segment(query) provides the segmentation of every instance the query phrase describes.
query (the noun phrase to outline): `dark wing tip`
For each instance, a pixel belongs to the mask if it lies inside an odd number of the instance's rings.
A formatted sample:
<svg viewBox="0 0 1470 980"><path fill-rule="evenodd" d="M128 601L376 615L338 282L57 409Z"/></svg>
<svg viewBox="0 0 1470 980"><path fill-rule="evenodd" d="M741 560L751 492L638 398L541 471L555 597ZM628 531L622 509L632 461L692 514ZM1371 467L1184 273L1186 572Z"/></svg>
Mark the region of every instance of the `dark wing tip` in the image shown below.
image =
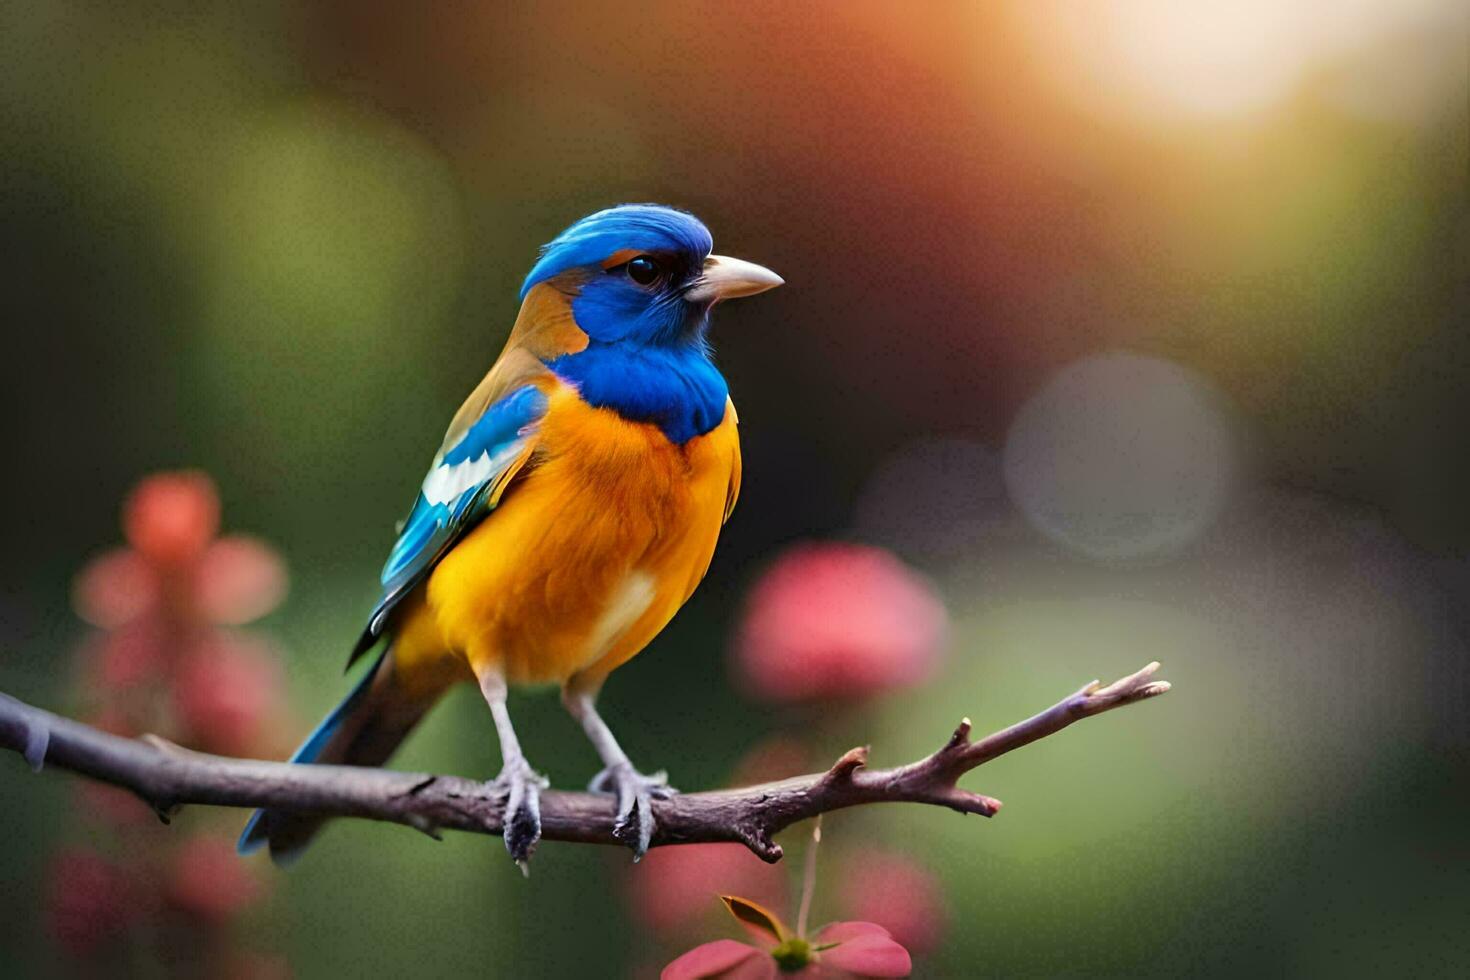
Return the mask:
<svg viewBox="0 0 1470 980"><path fill-rule="evenodd" d="M380 632L375 631L371 621L359 637L350 653L344 668L344 673L348 672L359 659L376 645L381 637Z"/></svg>

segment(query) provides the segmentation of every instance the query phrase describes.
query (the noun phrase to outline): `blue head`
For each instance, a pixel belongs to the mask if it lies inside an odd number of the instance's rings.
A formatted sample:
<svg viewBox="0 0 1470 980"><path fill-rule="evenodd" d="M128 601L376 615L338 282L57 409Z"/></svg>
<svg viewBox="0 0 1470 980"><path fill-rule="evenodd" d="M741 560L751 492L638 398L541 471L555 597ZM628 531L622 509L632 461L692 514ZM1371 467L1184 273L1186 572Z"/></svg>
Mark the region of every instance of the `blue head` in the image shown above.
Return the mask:
<svg viewBox="0 0 1470 980"><path fill-rule="evenodd" d="M585 350L556 357L547 364L566 380L577 385L588 403L612 409L632 420L656 423L677 444L715 427L723 416L728 389L711 361L705 337L710 311L719 300L755 294L780 284L782 280L768 270L748 262L712 255L712 237L705 226L691 214L659 205L621 205L582 218L545 247L521 289L522 300L538 284L546 283L567 295L575 322L590 339Z"/></svg>

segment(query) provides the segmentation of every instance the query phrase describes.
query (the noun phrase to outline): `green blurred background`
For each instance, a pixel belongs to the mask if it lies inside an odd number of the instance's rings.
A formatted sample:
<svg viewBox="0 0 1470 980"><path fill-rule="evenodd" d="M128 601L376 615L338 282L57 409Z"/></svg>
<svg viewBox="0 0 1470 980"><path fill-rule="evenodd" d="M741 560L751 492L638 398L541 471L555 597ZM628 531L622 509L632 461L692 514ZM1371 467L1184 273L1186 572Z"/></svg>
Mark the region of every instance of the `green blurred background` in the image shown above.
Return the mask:
<svg viewBox="0 0 1470 980"><path fill-rule="evenodd" d="M719 312L713 338L740 411L746 464L744 493L704 586L663 636L608 686L606 710L634 758L669 768L683 788L715 786L765 733L804 724L719 682L745 588L787 541L836 536L887 546L937 581L955 622L944 672L926 687L821 725L824 751L868 740L880 764L928 752L962 714L999 728L1084 683L1161 659L1175 692L997 761L967 782L1009 804L993 822L910 806L837 815L828 836L907 848L945 881L949 929L915 975L1457 974L1470 962L1466 646L1470 527L1466 8L1453 0L1323 3L705 4L94 3L9 0L0 5L0 391L8 469L0 553L0 690L65 709L81 627L68 607L71 576L117 536L117 503L141 474L187 464L219 482L228 526L267 537L290 562L292 596L266 626L288 653L289 690L303 727L341 694L340 663L374 596L374 576L448 418L500 349L535 248L585 211L645 199L689 207L713 228L718 250L770 265L789 285ZM245 927L250 943L286 954L297 976L625 976L658 961L623 901L624 855L548 844L525 882L493 840L456 835L438 846L411 832L359 822L333 828ZM67 776L34 777L5 760L0 953L11 976L71 974L36 925L47 856L66 830ZM499 761L484 711L469 692L448 702L400 756L401 766L490 775ZM515 707L533 758L565 787L590 777L594 760L553 696L527 695Z"/></svg>

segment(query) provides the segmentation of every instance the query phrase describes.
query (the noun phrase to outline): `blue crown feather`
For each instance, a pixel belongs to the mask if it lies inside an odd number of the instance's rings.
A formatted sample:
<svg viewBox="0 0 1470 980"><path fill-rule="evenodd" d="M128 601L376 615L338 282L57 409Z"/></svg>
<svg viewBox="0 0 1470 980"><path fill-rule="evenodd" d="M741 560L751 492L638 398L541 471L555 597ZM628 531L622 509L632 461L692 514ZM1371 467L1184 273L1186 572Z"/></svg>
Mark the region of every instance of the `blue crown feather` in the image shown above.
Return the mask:
<svg viewBox="0 0 1470 980"><path fill-rule="evenodd" d="M627 204L597 212L578 221L542 248L539 258L524 281L520 294L522 301L533 286L570 269L597 265L619 250L630 249L647 252L675 252L703 259L713 248L712 236L703 223L689 213L661 205L647 204Z"/></svg>

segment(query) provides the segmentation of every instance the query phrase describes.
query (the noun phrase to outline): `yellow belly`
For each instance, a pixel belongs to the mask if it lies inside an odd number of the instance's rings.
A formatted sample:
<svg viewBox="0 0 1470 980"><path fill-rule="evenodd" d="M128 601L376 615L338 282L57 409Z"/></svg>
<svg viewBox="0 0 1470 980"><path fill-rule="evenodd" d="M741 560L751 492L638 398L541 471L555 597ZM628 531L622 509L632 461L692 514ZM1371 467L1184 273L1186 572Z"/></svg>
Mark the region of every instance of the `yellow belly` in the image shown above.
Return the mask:
<svg viewBox="0 0 1470 980"><path fill-rule="evenodd" d="M732 407L719 427L677 448L653 425L626 422L612 411L589 407L569 388L554 393L539 436L535 465L509 489L498 507L443 558L417 596L408 601L395 629L394 657L400 673L437 677L454 668L462 676L498 668L511 683L565 682L576 674L594 683L639 652L671 619L706 573L739 471L738 439Z"/></svg>

